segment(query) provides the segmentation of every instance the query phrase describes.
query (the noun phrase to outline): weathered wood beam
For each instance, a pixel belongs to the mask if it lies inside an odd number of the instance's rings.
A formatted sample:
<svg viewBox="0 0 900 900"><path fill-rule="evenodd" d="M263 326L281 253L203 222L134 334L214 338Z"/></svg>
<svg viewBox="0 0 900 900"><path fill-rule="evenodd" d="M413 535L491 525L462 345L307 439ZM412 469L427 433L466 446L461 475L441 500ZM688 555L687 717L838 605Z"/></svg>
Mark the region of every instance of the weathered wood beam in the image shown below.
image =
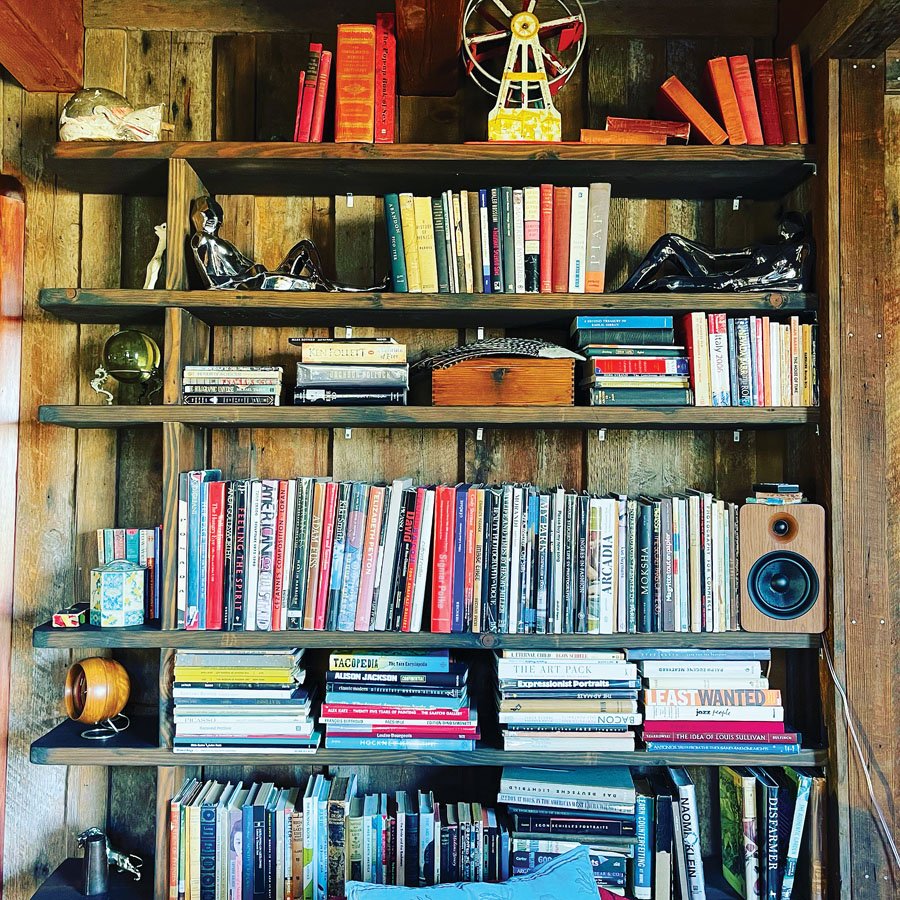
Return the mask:
<svg viewBox="0 0 900 900"><path fill-rule="evenodd" d="M81 0L0 0L0 62L26 90L64 92L78 90L83 84L84 29Z"/></svg>
<svg viewBox="0 0 900 900"><path fill-rule="evenodd" d="M396 0L397 55L398 88L399 94L427 96L439 95L448 96L456 93L460 70L459 52L461 47L463 4L462 0L441 0L440 4L427 0Z"/></svg>
<svg viewBox="0 0 900 900"><path fill-rule="evenodd" d="M800 46L808 65L813 65L822 57L847 58L870 58L882 55L889 46L900 37L900 0L827 0L809 21L796 39ZM779 46L785 46L794 40L793 35L782 33L779 37Z"/></svg>

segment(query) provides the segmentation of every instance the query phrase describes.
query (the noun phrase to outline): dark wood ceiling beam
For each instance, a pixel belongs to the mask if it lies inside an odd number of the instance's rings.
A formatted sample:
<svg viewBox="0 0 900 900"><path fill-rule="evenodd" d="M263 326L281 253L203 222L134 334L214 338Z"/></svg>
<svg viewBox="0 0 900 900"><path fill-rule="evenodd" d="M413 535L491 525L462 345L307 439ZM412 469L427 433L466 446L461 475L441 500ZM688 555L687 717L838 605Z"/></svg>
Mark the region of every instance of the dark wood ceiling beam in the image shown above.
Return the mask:
<svg viewBox="0 0 900 900"><path fill-rule="evenodd" d="M778 45L783 48L794 41L799 43L806 62L811 66L823 57L868 59L881 56L900 36L900 0L828 0L824 3L812 2L809 6L811 13L801 31L779 33Z"/></svg>
<svg viewBox="0 0 900 900"><path fill-rule="evenodd" d="M426 96L448 96L456 93L460 72L460 53L462 30L463 0L396 0L398 92L403 95Z"/></svg>
<svg viewBox="0 0 900 900"><path fill-rule="evenodd" d="M76 91L83 83L83 64L84 30L81 0L0 0L0 62L27 91Z"/></svg>

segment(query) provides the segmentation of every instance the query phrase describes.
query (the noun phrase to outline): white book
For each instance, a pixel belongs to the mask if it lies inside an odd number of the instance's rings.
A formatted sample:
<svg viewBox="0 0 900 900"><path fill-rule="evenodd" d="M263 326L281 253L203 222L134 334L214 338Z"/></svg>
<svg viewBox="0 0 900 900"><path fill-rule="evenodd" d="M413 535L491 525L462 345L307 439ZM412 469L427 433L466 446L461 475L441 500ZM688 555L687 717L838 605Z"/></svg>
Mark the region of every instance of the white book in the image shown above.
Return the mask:
<svg viewBox="0 0 900 900"><path fill-rule="evenodd" d="M460 193L451 194L453 214L453 238L455 249L457 292L462 293L466 289L465 272L465 252L463 236L463 221L467 219L467 211L462 208L460 200Z"/></svg>
<svg viewBox="0 0 900 900"><path fill-rule="evenodd" d="M315 775L308 779L302 803L303 821L303 845L304 849L303 858L304 862L302 878L303 896L309 896L314 884L315 873L314 868L316 840L315 817L315 798L318 788L318 782L325 776Z"/></svg>
<svg viewBox="0 0 900 900"><path fill-rule="evenodd" d="M780 706L702 706L645 704L644 714L647 721L668 720L685 720L726 721L730 720L743 721L784 721L784 709Z"/></svg>
<svg viewBox="0 0 900 900"><path fill-rule="evenodd" d="M246 561L244 626L246 630L257 630L257 589L259 570L260 546L260 515L261 493L262 483L257 479L253 479L249 486L249 509L246 521Z"/></svg>
<svg viewBox="0 0 900 900"><path fill-rule="evenodd" d="M448 272L448 279L450 287L450 293L459 293L458 273L456 253L455 230L454 226L455 222L453 200L453 194L451 190L445 190L442 195L442 203L444 211Z"/></svg>
<svg viewBox="0 0 900 900"><path fill-rule="evenodd" d="M565 493L563 488L557 488L552 495L552 503L551 516L553 541L552 542L553 589L552 602L554 621L553 633L562 634L563 604L564 537L564 497Z"/></svg>
<svg viewBox="0 0 900 900"><path fill-rule="evenodd" d="M435 495L434 490L426 490L423 497L423 507L417 552L414 588L411 612L410 632L421 632L425 595L425 591L428 574L428 561L430 556L432 537L432 529Z"/></svg>
<svg viewBox="0 0 900 900"><path fill-rule="evenodd" d="M189 506L188 497L189 487L188 483L189 477L186 473L180 473L179 478L177 556L177 587L176 598L178 627L184 628L186 622L187 600L187 576L188 520Z"/></svg>
<svg viewBox="0 0 900 900"><path fill-rule="evenodd" d="M668 771L678 793L677 801L673 797L673 810L676 822L676 841L678 846L679 876L682 883L682 900L705 900L706 895L701 845L700 823L699 819L694 784L683 767L670 767Z"/></svg>
<svg viewBox="0 0 900 900"><path fill-rule="evenodd" d="M637 664L614 661L538 661L534 662L501 658L498 662L498 675L500 679L518 679L553 680L573 678L578 679L635 679L637 675Z"/></svg>
<svg viewBox="0 0 900 900"><path fill-rule="evenodd" d="M711 584L713 596L712 610L713 614L712 623L712 631L717 633L725 630L724 613L724 605L721 592L722 584L722 562L720 553L722 524L721 518L723 505L721 501L713 500L710 505L710 509L712 529L712 580Z"/></svg>
<svg viewBox="0 0 900 900"><path fill-rule="evenodd" d="M239 737L262 736L309 737L315 729L315 724L311 721L299 724L293 724L287 725L254 720L244 724L233 726L219 722L203 724L189 722L175 721L175 735L180 738L203 737Z"/></svg>
<svg viewBox="0 0 900 900"><path fill-rule="evenodd" d="M769 325L769 359L771 384L772 406L781 406L781 376L780 353L780 324L770 320Z"/></svg>
<svg viewBox="0 0 900 900"><path fill-rule="evenodd" d="M585 278L585 290L589 293L604 293L611 191L611 185L607 183L592 183L589 187L587 229L587 256Z"/></svg>
<svg viewBox="0 0 900 900"><path fill-rule="evenodd" d="M459 195L460 199L461 219L463 247L463 256L465 280L465 291L472 294L474 290L474 278L473 265L472 242L473 237L470 232L469 203L468 191L462 190Z"/></svg>
<svg viewBox="0 0 900 900"><path fill-rule="evenodd" d="M286 630L288 607L293 579L292 579L294 564L295 549L296 511L298 499L298 480L290 479L287 483L287 492L285 512L284 549L281 585L281 595L282 599L279 622L274 624L278 630Z"/></svg>
<svg viewBox="0 0 900 900"><path fill-rule="evenodd" d="M681 632L689 632L691 628L691 548L689 512L689 501L687 497L679 496L678 500L680 509L680 531L679 540L681 551L679 576L681 593L680 603L681 609Z"/></svg>
<svg viewBox="0 0 900 900"><path fill-rule="evenodd" d="M616 568L618 557L618 548L617 544L619 527L618 516L618 501L612 498L601 498L599 502L601 515L600 550L599 570L600 574L600 619L599 634L612 634L615 630L617 603L618 575Z"/></svg>
<svg viewBox="0 0 900 900"><path fill-rule="evenodd" d="M515 189L512 196L513 210L515 278L515 289L517 293L524 293L525 289L525 228L524 205L524 192L520 189Z"/></svg>
<svg viewBox="0 0 900 900"><path fill-rule="evenodd" d="M259 548L256 607L256 629L267 631L273 629L272 608L274 581L278 489L278 480L266 479L261 482L260 491L259 522Z"/></svg>
<svg viewBox="0 0 900 900"><path fill-rule="evenodd" d="M620 660L624 661L625 655L623 651L615 650L549 650L545 651L531 650L512 650L502 649L500 653L501 658L508 660L512 659L535 662L544 661L550 662L603 661L611 661Z"/></svg>
<svg viewBox="0 0 900 900"><path fill-rule="evenodd" d="M588 187L573 187L571 203L569 268L568 284L570 293L585 293L585 285L588 203Z"/></svg>
<svg viewBox="0 0 900 900"><path fill-rule="evenodd" d="M743 690L754 689L769 690L769 681L766 677L754 678L746 677L738 678L674 676L672 677L645 678L645 687L649 689L680 690Z"/></svg>
<svg viewBox="0 0 900 900"><path fill-rule="evenodd" d="M633 735L617 735L602 739L578 736L566 737L550 737L542 734L532 738L518 737L519 733L505 732L503 738L504 749L526 751L593 752L632 752L635 748L635 740Z"/></svg>
<svg viewBox="0 0 900 900"><path fill-rule="evenodd" d="M686 498L688 521L688 537L690 585L689 601L690 609L690 632L699 633L702 629L702 558L700 540L701 528L700 497L696 494L687 494Z"/></svg>
<svg viewBox="0 0 900 900"><path fill-rule="evenodd" d="M499 711L498 715L500 723L513 724L530 724L534 725L547 724L574 725L618 726L638 725L643 721L640 713L559 713L537 712L515 712ZM674 715L667 718L675 718Z"/></svg>
<svg viewBox="0 0 900 900"><path fill-rule="evenodd" d="M681 526L681 506L679 497L673 495L671 499L672 505L672 551L673 579L673 630L679 633L682 629L681 602L681 559L682 551L680 530Z"/></svg>
<svg viewBox="0 0 900 900"><path fill-rule="evenodd" d="M628 814L634 815L634 803L621 803L612 801L572 798L562 798L554 796L526 795L505 792L501 790L498 794L497 802L518 805L525 805L549 808L556 807L560 809ZM504 739L511 736L510 732L504 732ZM626 733L625 738L630 737Z"/></svg>
<svg viewBox="0 0 900 900"><path fill-rule="evenodd" d="M519 620L519 562L522 549L521 533L522 527L524 499L524 489L515 486L512 490L512 513L510 531L510 556L508 602L508 633L514 634L518 632Z"/></svg>
<svg viewBox="0 0 900 900"><path fill-rule="evenodd" d="M397 550L397 535L403 490L409 488L413 482L411 478L393 480L391 488L391 495L386 518L384 551L382 556L375 617L375 631L386 631L389 602L392 584L392 577L394 562Z"/></svg>
<svg viewBox="0 0 900 900"><path fill-rule="evenodd" d="M627 497L621 494L617 500L618 535L617 540L617 576L618 580L617 591L616 630L619 634L627 632L627 579L628 575L627 510Z"/></svg>
<svg viewBox="0 0 900 900"><path fill-rule="evenodd" d="M736 679L745 676L755 678L761 677L761 664L759 660L644 660L641 664L641 673L644 678L685 676L692 677L712 677L719 676Z"/></svg>

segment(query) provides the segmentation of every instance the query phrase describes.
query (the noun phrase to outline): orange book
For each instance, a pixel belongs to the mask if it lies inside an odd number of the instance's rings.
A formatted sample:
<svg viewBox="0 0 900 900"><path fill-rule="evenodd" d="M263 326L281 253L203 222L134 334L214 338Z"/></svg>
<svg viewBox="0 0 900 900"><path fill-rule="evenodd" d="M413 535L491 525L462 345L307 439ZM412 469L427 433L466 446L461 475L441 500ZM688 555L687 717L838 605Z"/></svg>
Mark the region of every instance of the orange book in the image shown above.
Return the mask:
<svg viewBox="0 0 900 900"><path fill-rule="evenodd" d="M790 48L790 57L793 89L798 129L799 142L804 145L809 143L808 121L805 98L800 50L798 44L792 44Z"/></svg>
<svg viewBox="0 0 900 900"><path fill-rule="evenodd" d="M337 30L336 71L335 86L335 142L374 142L375 119L375 26L362 24L339 24Z"/></svg>
<svg viewBox="0 0 900 900"><path fill-rule="evenodd" d="M775 84L779 115L785 144L800 144L797 114L794 95L792 69L790 60L786 58L776 58L774 62Z"/></svg>
<svg viewBox="0 0 900 900"><path fill-rule="evenodd" d="M606 123L606 131L619 132L654 134L662 134L674 140L688 142L690 135L690 123L678 121L675 122L655 119L646 119L611 116L607 116Z"/></svg>
<svg viewBox="0 0 900 900"><path fill-rule="evenodd" d="M676 76L670 76L659 89L658 100L661 115L676 119L684 119L692 125L694 135L702 142L717 145L723 144L728 139L728 135L703 106Z"/></svg>
<svg viewBox="0 0 900 900"><path fill-rule="evenodd" d="M553 218L552 223L553 237L552 260L552 292L557 293L568 293L571 204L572 191L571 187L562 186L553 188Z"/></svg>
<svg viewBox="0 0 900 900"><path fill-rule="evenodd" d="M707 60L706 73L711 95L718 107L731 145L742 145L747 143L747 139L739 105L727 58L723 56Z"/></svg>
<svg viewBox="0 0 900 900"><path fill-rule="evenodd" d="M729 57L728 62L736 96L748 144L755 145L763 145L764 141L756 95L748 57L743 55Z"/></svg>
<svg viewBox="0 0 900 900"><path fill-rule="evenodd" d="M665 145L667 139L665 134L657 134L646 132L624 132L590 129L581 129L581 142L586 144L607 145Z"/></svg>

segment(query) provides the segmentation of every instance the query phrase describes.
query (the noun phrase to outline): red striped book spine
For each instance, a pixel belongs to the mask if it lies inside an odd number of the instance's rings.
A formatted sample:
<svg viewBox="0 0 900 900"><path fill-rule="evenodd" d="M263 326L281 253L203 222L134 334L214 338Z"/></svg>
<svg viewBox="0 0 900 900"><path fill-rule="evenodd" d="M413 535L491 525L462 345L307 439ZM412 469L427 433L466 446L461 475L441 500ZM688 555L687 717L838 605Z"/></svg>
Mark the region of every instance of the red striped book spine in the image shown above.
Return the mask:
<svg viewBox="0 0 900 900"><path fill-rule="evenodd" d="M756 81L762 130L765 144L770 145L783 145L784 141L778 105L778 99L775 84L774 63L773 59L756 59L754 64L756 72Z"/></svg>
<svg viewBox="0 0 900 900"><path fill-rule="evenodd" d="M728 64L748 145L763 145L762 129L749 61L746 55L728 57Z"/></svg>
<svg viewBox="0 0 900 900"><path fill-rule="evenodd" d="M690 374L684 360L679 358L649 357L637 357L631 358L616 357L612 358L593 358L593 375L632 374L662 374L685 375Z"/></svg>
<svg viewBox="0 0 900 900"><path fill-rule="evenodd" d="M312 120L310 138L310 142L321 142L323 137L325 116L332 61L332 52L323 50L320 63L316 88L315 102Z"/></svg>
<svg viewBox="0 0 900 900"><path fill-rule="evenodd" d="M541 184L540 189L540 277L539 288L541 293L552 293L553 228L554 189L552 184Z"/></svg>
<svg viewBox="0 0 900 900"><path fill-rule="evenodd" d="M208 497L209 508L208 517L208 548L206 596L206 630L221 630L223 621L224 514L225 508L225 481L209 482Z"/></svg>
<svg viewBox="0 0 900 900"><path fill-rule="evenodd" d="M376 18L376 74L375 97L376 106L375 127L375 143L393 143L395 132L396 86L396 52L395 17L393 13L377 13Z"/></svg>
<svg viewBox="0 0 900 900"><path fill-rule="evenodd" d="M453 547L454 539L454 505L455 491L451 486L439 485L435 490L434 529L434 543L432 569L432 606L431 631L437 633L450 633L452 629L452 596L454 561Z"/></svg>
<svg viewBox="0 0 900 900"><path fill-rule="evenodd" d="M295 140L299 142L309 142L316 95L318 74L322 51L322 43L311 42L309 46L309 58L304 83L302 105L299 124Z"/></svg>

